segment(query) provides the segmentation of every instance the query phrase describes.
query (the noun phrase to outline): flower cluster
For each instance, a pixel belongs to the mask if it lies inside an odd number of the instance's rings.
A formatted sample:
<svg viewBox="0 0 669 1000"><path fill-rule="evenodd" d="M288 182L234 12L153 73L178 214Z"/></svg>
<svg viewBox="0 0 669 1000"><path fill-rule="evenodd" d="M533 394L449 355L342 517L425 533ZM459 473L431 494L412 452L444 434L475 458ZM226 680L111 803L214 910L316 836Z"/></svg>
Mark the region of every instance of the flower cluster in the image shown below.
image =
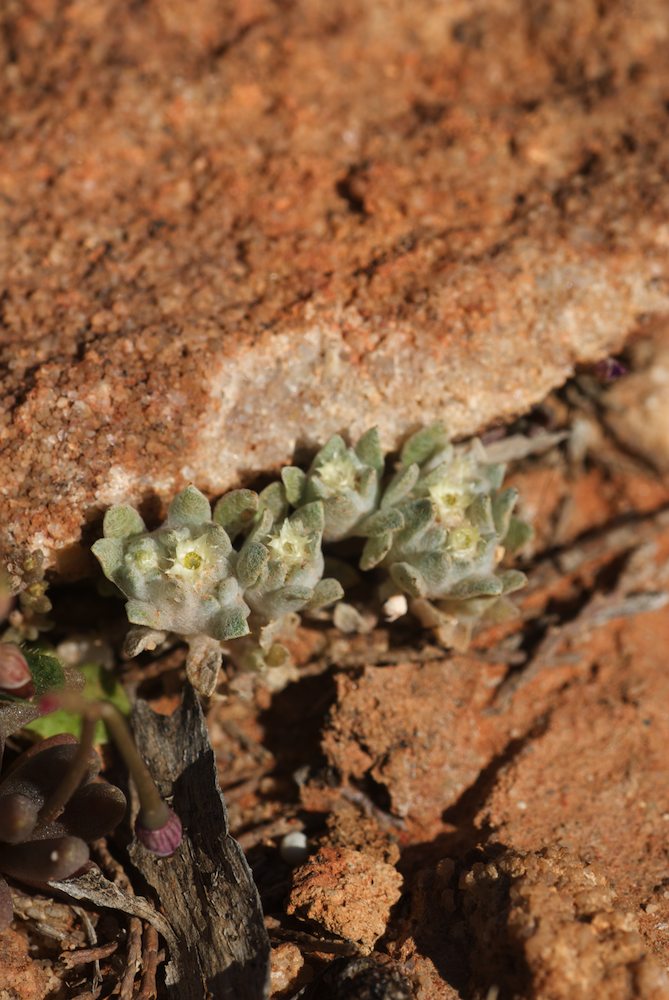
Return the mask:
<svg viewBox="0 0 669 1000"><path fill-rule="evenodd" d="M454 447L440 423L415 433L404 445L395 473L386 479L384 457L376 428L368 432L351 448L337 434L318 452L307 472L292 466L260 494L241 488L221 497L212 512L207 498L191 485L174 498L164 525L150 533L137 511L125 506L109 509L104 520L104 537L92 546L105 574L126 595L128 619L135 625L126 647L131 654L158 642L171 631L189 641L189 676L201 690L213 690L223 643L252 634L268 654L280 623L295 613L328 606L344 596L338 581L324 577L323 544L361 539L360 569L385 572L384 595L406 594L412 611L451 645L465 645L474 622L497 615L506 608L503 598L526 581L519 571L500 569L503 554L526 539L529 528L512 515L517 491L501 489L505 467L489 462L480 442Z"/></svg>

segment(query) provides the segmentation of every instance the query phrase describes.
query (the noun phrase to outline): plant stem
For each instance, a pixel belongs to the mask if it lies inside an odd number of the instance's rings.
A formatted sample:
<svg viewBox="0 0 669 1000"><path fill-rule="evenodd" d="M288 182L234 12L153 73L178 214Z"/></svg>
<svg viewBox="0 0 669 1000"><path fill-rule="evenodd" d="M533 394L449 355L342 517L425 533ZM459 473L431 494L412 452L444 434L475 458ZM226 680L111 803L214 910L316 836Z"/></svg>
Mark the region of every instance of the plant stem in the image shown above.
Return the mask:
<svg viewBox="0 0 669 1000"><path fill-rule="evenodd" d="M160 829L167 821L170 815L169 808L163 799L148 768L140 755L126 722L120 713L110 702L100 702L95 705L98 715L107 725L115 745L122 757L135 783L140 801L139 822L148 830Z"/></svg>
<svg viewBox="0 0 669 1000"><path fill-rule="evenodd" d="M140 803L139 820L142 826L148 830L157 830L163 827L171 815L171 811L163 799L148 768L139 753L126 722L118 710L109 702L87 702L80 695L69 693L58 697L59 706L82 715L82 730L78 750L63 780L46 802L40 813L40 821L52 822L61 812L80 784L88 768L96 723L100 720L104 722L135 783Z"/></svg>
<svg viewBox="0 0 669 1000"><path fill-rule="evenodd" d="M82 726L80 738L76 753L60 783L48 798L40 811L38 819L39 823L49 823L57 819L90 770L90 762L96 720L92 716L84 715L82 719Z"/></svg>

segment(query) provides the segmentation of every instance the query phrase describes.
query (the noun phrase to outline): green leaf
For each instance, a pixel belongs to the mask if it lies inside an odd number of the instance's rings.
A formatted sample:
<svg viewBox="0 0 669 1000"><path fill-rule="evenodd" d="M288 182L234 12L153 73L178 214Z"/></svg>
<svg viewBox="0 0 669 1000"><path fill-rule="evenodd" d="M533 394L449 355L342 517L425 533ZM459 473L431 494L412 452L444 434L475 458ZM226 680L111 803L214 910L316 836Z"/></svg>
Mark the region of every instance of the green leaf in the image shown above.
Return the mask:
<svg viewBox="0 0 669 1000"><path fill-rule="evenodd" d="M47 692L62 688L65 683L65 674L61 663L56 655L39 648L22 647L21 651L25 657L32 676L36 695L39 696Z"/></svg>
<svg viewBox="0 0 669 1000"><path fill-rule="evenodd" d="M321 534L324 526L324 509L322 501L315 501L305 505L297 510L290 518L291 523L301 523L307 531Z"/></svg>
<svg viewBox="0 0 669 1000"><path fill-rule="evenodd" d="M123 538L144 532L146 528L144 521L136 510L128 505L110 507L105 514L103 524L103 531L105 538Z"/></svg>
<svg viewBox="0 0 669 1000"><path fill-rule="evenodd" d="M122 539L117 537L106 537L95 542L92 547L92 552L98 560L105 575L108 579L113 580L114 573L122 565L123 561L124 543Z"/></svg>
<svg viewBox="0 0 669 1000"><path fill-rule="evenodd" d="M285 490L285 494L289 504L295 507L299 506L303 501L305 485L307 478L305 473L301 469L291 466L283 469L281 473L281 477Z"/></svg>
<svg viewBox="0 0 669 1000"><path fill-rule="evenodd" d="M419 474L419 465L413 464L405 468L401 468L393 477L386 488L380 505L381 509L386 509L394 506L401 502L408 496L418 480Z"/></svg>
<svg viewBox="0 0 669 1000"><path fill-rule="evenodd" d="M490 576L486 577L470 577L455 585L449 593L449 598L467 599L476 597L491 596L496 596L502 593L502 582L499 577Z"/></svg>
<svg viewBox="0 0 669 1000"><path fill-rule="evenodd" d="M467 519L483 534L488 534L494 532L495 526L492 503L489 495L485 494L479 494L474 499L467 509Z"/></svg>
<svg viewBox="0 0 669 1000"><path fill-rule="evenodd" d="M514 592L524 587L527 582L527 578L525 574L517 570L508 570L500 574L499 578L502 585L502 593L506 594Z"/></svg>
<svg viewBox="0 0 669 1000"><path fill-rule="evenodd" d="M215 638L224 641L242 637L250 633L249 627L247 621L247 615L243 608L234 608L223 611L218 617L213 630Z"/></svg>
<svg viewBox="0 0 669 1000"><path fill-rule="evenodd" d="M273 522L280 520L286 515L288 508L285 489L281 482L273 482L266 487L260 492L258 509L256 520L261 517L265 510L269 511L272 517Z"/></svg>
<svg viewBox="0 0 669 1000"><path fill-rule="evenodd" d="M378 511L365 518L358 528L357 534L364 537L385 534L389 532L393 533L403 528L404 524L404 518L401 512L395 508Z"/></svg>
<svg viewBox="0 0 669 1000"><path fill-rule="evenodd" d="M193 485L189 485L174 497L168 509L168 522L171 527L193 526L203 524L211 521L211 511L210 504L206 496Z"/></svg>
<svg viewBox="0 0 669 1000"><path fill-rule="evenodd" d="M411 596L418 597L426 596L426 589L425 582L421 574L415 567L408 563L399 562L393 564L390 568L390 574L392 579L400 588Z"/></svg>
<svg viewBox="0 0 669 1000"><path fill-rule="evenodd" d="M314 589L312 597L308 601L307 608L312 609L317 609L334 603L342 598L344 594L343 588L337 580L330 578L326 578L319 581Z"/></svg>
<svg viewBox="0 0 669 1000"><path fill-rule="evenodd" d="M242 588L246 589L255 585L264 567L269 559L269 552L266 546L259 542L248 540L242 548L237 560L236 575Z"/></svg>
<svg viewBox="0 0 669 1000"><path fill-rule="evenodd" d="M400 454L400 459L403 466L408 466L414 463L421 465L431 458L437 450L448 445L449 439L444 423L437 422L425 428L420 430L411 436L405 443Z"/></svg>
<svg viewBox="0 0 669 1000"><path fill-rule="evenodd" d="M318 467L331 459L345 454L347 450L346 444L340 435L334 434L317 453L312 464L312 471L317 471Z"/></svg>
<svg viewBox="0 0 669 1000"><path fill-rule="evenodd" d="M369 430L360 438L355 446L355 452L359 459L367 465L370 466L378 472L382 471L384 467L384 456L380 441L378 428L374 427Z"/></svg>
<svg viewBox="0 0 669 1000"><path fill-rule="evenodd" d="M493 489L500 489L503 481L506 469L506 465L497 463L496 464L484 465L483 470L484 475Z"/></svg>
<svg viewBox="0 0 669 1000"><path fill-rule="evenodd" d="M500 538L504 538L508 531L510 524L513 509L518 499L518 490L514 488L508 488L495 497L492 504L492 509L495 526Z"/></svg>
<svg viewBox="0 0 669 1000"><path fill-rule="evenodd" d="M389 533L385 535L378 535L368 538L364 546L359 563L360 569L364 571L370 570L382 562L392 547L393 535Z"/></svg>
<svg viewBox="0 0 669 1000"><path fill-rule="evenodd" d="M126 612L129 622L134 624L141 625L154 629L164 629L169 630L165 623L165 618L159 609L145 601L131 599L126 604Z"/></svg>
<svg viewBox="0 0 669 1000"><path fill-rule="evenodd" d="M403 506L402 511L404 518L405 526L401 532L401 538L403 542L407 542L426 529L433 519L434 515L434 510L432 502L427 498L419 498Z"/></svg>
<svg viewBox="0 0 669 1000"><path fill-rule="evenodd" d="M238 489L230 492L219 499L215 506L213 516L214 521L221 526L232 540L240 533L252 525L254 516L258 508L259 501L258 494L251 490L245 489Z"/></svg>
<svg viewBox="0 0 669 1000"><path fill-rule="evenodd" d="M518 517L511 516L507 532L503 539L503 543L506 549L510 552L515 552L522 548L533 536L534 532L532 526Z"/></svg>
<svg viewBox="0 0 669 1000"><path fill-rule="evenodd" d="M88 700L104 700L110 702L124 715L129 715L131 707L126 693L113 672L97 664L86 664L78 668L85 681L81 694ZM24 727L44 738L63 733L70 733L79 737L81 730L81 716L60 709L37 719ZM106 743L110 741L104 722L99 721L96 725L94 733L94 740L96 744Z"/></svg>

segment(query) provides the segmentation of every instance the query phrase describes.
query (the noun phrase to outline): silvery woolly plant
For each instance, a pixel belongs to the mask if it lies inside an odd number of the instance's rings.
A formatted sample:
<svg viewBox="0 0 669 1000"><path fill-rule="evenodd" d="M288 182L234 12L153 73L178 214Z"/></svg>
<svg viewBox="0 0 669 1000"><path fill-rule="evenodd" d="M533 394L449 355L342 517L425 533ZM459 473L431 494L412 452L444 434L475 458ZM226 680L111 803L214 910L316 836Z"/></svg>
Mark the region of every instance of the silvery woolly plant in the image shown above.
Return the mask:
<svg viewBox="0 0 669 1000"><path fill-rule="evenodd" d="M334 435L316 455L306 473L294 466L285 468L281 475L287 501L293 506L298 508L309 502L322 501L324 513L323 538L324 542L336 542L347 538L365 536L374 530L374 517L378 508L384 464L384 457L377 428L373 428L360 438L354 447L347 447L341 435Z"/></svg>
<svg viewBox="0 0 669 1000"><path fill-rule="evenodd" d="M332 580L323 580L322 532L323 528L323 505L315 501L288 517L280 483L260 494L240 489L222 498L216 506L213 517L208 499L192 485L184 489L171 503L164 525L150 533L137 511L125 505L109 509L103 522L104 537L92 546L105 574L127 597L126 612L133 626L126 640L126 651L130 656L157 645L171 632L183 637L189 645L187 668L190 681L203 693L213 692L226 643L248 635L252 625L266 653L282 619L292 612L321 606L341 597L341 588ZM231 540L247 533L239 549L235 549Z"/></svg>
<svg viewBox="0 0 669 1000"><path fill-rule="evenodd" d="M499 569L505 551L520 547L529 537L529 526L512 515L518 492L514 489L501 490L505 467L488 461L483 447L477 439L466 446L453 446L443 425L438 423L414 434L404 445L397 470L384 491L379 505L382 512L396 511L401 517L401 526L369 538L360 561L363 569L382 566L390 578L383 587L388 595L399 590L410 598L410 608L423 624L436 629L442 642L460 649L466 648L476 622L502 620L511 608L505 596L523 586L527 580L520 571Z"/></svg>
<svg viewBox="0 0 669 1000"><path fill-rule="evenodd" d="M395 473L386 479L384 458L376 428L368 432L351 448L336 434L316 455L307 473L294 466L284 469L281 478L259 494L242 488L220 498L212 514L208 499L191 485L174 498L163 526L150 533L138 513L130 507L113 507L104 518L104 537L92 547L106 575L125 594L131 629L125 647L130 655L155 646L171 632L185 638L190 648L186 669L199 691L212 692L223 652L240 639L241 661L261 666L281 663L286 651L277 640L299 611L313 611L338 601L344 594L338 581L324 577L323 544L361 539L360 569L385 572L382 594L387 599L406 594L402 601L426 626L435 628L444 643L463 648L476 622L498 620L510 607L504 597L524 584L523 573L499 568L502 556L527 538L528 527L512 515L517 491L501 489L505 466L489 462L480 442L454 447L441 423L416 432L404 445Z"/></svg>
<svg viewBox="0 0 669 1000"><path fill-rule="evenodd" d="M187 667L190 679L202 690L213 689L221 658L221 642L249 634L247 620L250 613L235 572L236 554L226 529L213 521L209 500L192 485L174 497L165 524L150 533L137 511L127 506L116 506L107 511L103 523L104 537L92 546L105 574L127 598L126 611L133 628L126 639L126 651L130 656L156 646L171 632L183 636L189 644Z"/></svg>

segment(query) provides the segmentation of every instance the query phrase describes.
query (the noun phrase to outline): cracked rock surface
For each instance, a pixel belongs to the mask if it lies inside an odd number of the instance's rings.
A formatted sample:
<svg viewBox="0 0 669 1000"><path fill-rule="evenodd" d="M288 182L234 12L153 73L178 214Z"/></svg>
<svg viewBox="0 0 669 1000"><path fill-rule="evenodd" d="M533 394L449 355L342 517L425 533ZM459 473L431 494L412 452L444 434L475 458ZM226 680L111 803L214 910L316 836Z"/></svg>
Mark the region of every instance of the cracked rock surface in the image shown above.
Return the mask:
<svg viewBox="0 0 669 1000"><path fill-rule="evenodd" d="M391 446L417 424L443 417L457 434L468 434L525 410L580 364L616 351L641 318L669 310L666 161L669 22L663 0L545 5L524 0L435 4L428 0L327 3L323 0L201 0L120 5L111 0L39 0L29 6L9 0L0 12L0 95L3 111L0 157L0 349L2 406L0 555L41 546L62 572L82 573L80 539L96 530L101 511L114 501L141 502L149 515L189 479L214 494L277 466L341 429L355 435L375 422Z"/></svg>

